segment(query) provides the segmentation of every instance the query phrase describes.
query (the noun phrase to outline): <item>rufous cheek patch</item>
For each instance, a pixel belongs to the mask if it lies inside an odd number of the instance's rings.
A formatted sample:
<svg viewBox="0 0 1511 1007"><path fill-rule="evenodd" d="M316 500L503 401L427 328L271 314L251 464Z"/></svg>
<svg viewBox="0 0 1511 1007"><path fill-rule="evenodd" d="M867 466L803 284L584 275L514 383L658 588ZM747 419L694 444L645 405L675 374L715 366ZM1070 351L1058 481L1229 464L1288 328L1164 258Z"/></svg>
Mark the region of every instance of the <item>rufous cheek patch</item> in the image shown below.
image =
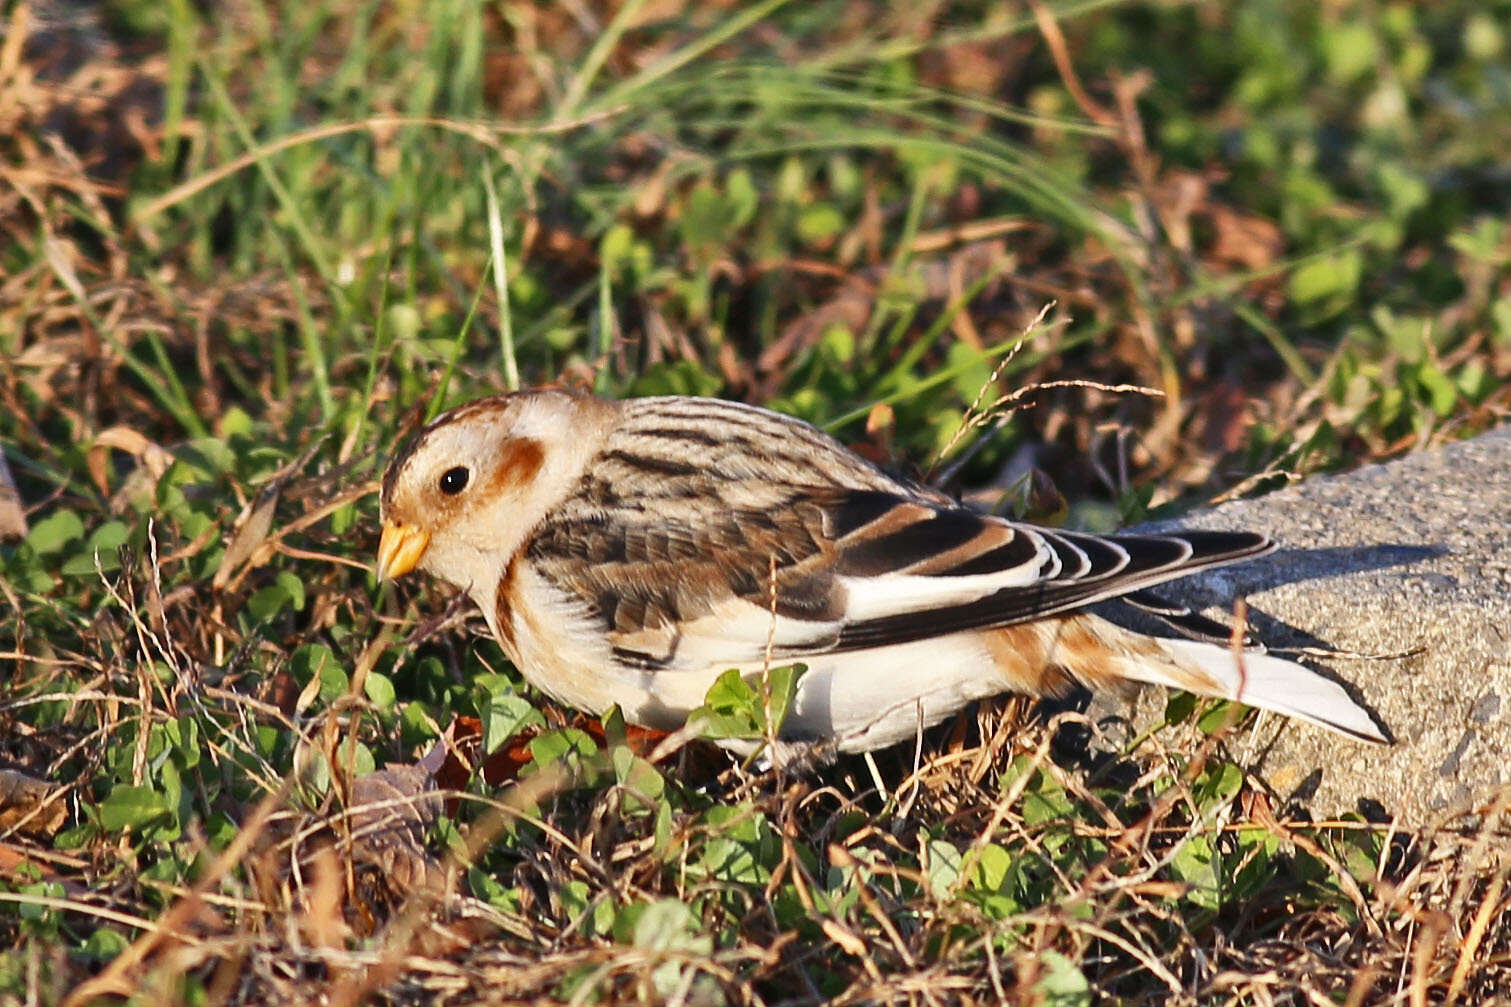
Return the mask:
<svg viewBox="0 0 1511 1007"><path fill-rule="evenodd" d="M495 492L505 492L529 484L536 476L544 464L544 450L539 441L523 437L517 437L506 440L501 449L501 456L491 482L491 489Z"/></svg>

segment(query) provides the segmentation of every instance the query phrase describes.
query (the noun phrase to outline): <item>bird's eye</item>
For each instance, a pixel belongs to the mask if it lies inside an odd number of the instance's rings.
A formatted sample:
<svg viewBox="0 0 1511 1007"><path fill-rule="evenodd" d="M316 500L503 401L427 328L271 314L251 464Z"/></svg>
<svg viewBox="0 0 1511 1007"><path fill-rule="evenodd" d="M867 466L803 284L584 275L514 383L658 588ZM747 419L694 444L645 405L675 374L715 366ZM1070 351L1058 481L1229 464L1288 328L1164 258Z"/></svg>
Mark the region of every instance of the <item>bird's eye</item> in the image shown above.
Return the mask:
<svg viewBox="0 0 1511 1007"><path fill-rule="evenodd" d="M448 495L454 495L460 493L467 485L470 473L467 468L459 466L449 469L443 473L440 479L439 485L442 492Z"/></svg>

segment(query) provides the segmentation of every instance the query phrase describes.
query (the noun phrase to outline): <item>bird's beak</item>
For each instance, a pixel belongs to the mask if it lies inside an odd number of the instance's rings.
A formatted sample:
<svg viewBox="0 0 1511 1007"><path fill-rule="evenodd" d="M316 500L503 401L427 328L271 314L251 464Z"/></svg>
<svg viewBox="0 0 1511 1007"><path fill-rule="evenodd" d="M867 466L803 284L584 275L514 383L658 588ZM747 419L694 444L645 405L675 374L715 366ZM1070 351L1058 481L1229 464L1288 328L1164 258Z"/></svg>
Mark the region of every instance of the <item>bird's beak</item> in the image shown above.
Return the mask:
<svg viewBox="0 0 1511 1007"><path fill-rule="evenodd" d="M414 525L403 526L385 522L382 530L377 559L377 573L381 580L395 579L411 571L420 561L429 545L430 534Z"/></svg>

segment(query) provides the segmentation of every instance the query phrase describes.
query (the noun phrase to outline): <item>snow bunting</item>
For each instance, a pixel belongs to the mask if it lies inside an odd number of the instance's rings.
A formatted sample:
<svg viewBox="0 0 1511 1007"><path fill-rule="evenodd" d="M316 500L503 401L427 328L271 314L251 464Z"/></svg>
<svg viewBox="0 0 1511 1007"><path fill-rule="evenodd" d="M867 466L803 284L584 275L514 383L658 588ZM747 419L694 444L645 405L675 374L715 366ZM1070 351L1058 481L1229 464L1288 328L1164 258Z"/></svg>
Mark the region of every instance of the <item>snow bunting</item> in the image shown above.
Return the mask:
<svg viewBox="0 0 1511 1007"><path fill-rule="evenodd" d="M681 726L719 675L732 668L753 678L774 664L806 664L782 731L783 742L824 742L843 752L893 745L980 698L1010 691L1042 697L1079 682L1091 687L1150 682L1279 711L1365 740L1386 740L1374 721L1339 685L1291 661L1194 639L1158 639L1129 631L1084 610L1092 603L1133 596L1161 582L1272 551L1274 542L1258 533L1209 531L1100 536L1046 528L975 513L930 488L890 476L807 423L757 407L704 398L656 397L613 402L557 390L535 390L477 400L446 412L419 432L392 460L383 479L378 574L391 579L418 568L462 588L477 605L508 656L531 683L557 701L598 716L617 703L630 722L669 731Z"/></svg>

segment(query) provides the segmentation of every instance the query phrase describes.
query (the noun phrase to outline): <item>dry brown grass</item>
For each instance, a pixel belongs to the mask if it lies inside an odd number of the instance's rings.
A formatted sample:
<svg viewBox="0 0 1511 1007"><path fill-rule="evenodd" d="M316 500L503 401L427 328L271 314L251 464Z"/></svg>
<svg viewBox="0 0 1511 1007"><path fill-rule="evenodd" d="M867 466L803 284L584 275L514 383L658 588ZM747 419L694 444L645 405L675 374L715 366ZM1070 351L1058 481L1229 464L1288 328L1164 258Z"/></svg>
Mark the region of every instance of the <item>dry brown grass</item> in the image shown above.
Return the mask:
<svg viewBox="0 0 1511 1007"><path fill-rule="evenodd" d="M262 224L286 211L263 194L195 204L269 155L237 149L201 80L174 134L163 123L174 74L160 38L119 33L85 10L39 2L8 9L0 67L0 431L32 526L67 510L90 532L116 520L129 527L124 555L103 549L97 574L82 539L45 554L6 545L0 575L0 760L0 999L0 1003L575 1003L1474 1004L1511 1002L1510 821L1506 798L1422 831L1364 819L1314 823L1235 765L1222 739L1181 728L1127 752L1073 714L1043 724L1010 704L931 733L917 748L790 773L745 771L697 741L644 769L626 741L599 739L604 757L541 761L516 737L497 776L468 774L478 741L465 723L498 656L445 597L375 595L362 569L374 538L369 491L380 452L424 407L448 361L413 332L378 352L377 294L354 339L332 341L319 367L344 415L311 407L314 347L296 335L343 317L342 291ZM1122 167L1142 234L1117 221L1071 238L1019 212L976 221L993 194L973 180L937 197L947 209L906 240L917 286L894 358L937 321L942 335L921 366L1004 343L1053 300L1059 324L981 402L1039 385L1024 450L1074 500L1159 486L1167 497L1232 483L1255 418L1301 443L1326 419L1340 429L1326 459L1377 457L1494 421L1510 400L1504 387L1433 424L1374 427L1328 396L1326 375L1340 358L1301 354L1324 375L1309 385L1277 363L1287 345L1233 348L1234 301L1188 290L1193 274L1229 270L1247 308L1282 303L1281 232L1263 213L1237 205L1210 177L1161 163L1138 119L1138 73L1086 89L1064 35L1036 3L1039 36L969 39L924 52L915 68L929 85L1009 89L1001 47L1029 52L1041 37L1085 117L1105 129L1090 150ZM706 266L730 302L755 301L772 275L782 278L775 339L724 333L662 287L631 290L606 352L542 351L570 379L590 381L683 362L753 400L799 393L830 322L864 330L889 286L907 199L882 207L894 159L867 162L865 212L834 243L787 248L774 260L726 249ZM594 40L564 5L535 12L527 30L486 17L490 106L521 122L547 106L537 67L546 54L580 63ZM673 171L689 155L642 129L603 152L606 176L638 195L626 220L671 248L697 185ZM519 259L566 304L599 274L599 246L558 196L575 182L545 172L543 205L525 208ZM487 263L458 225L442 282L403 305L421 320L464 316ZM167 818L106 827L98 815L120 787L166 793L170 771L183 785ZM1445 363L1511 374L1507 347L1473 326ZM263 55L220 26L237 98L250 110ZM927 459L890 409L875 411L864 449ZM371 138L376 165L401 163L397 124L379 116L343 130ZM672 42L647 29L613 54L623 75L664 55ZM1472 274L1444 317L1475 318L1504 276ZM479 391L498 383L490 340L461 357L458 383ZM419 716L402 722L364 686L370 675L402 686ZM302 70L322 80L351 36L336 4L335 44ZM196 436L223 443L235 457L222 470L200 472ZM257 618L253 611L285 574L303 598ZM1202 895L1193 848L1220 859L1222 888ZM1313 463L1294 453L1257 451L1271 479ZM337 659L339 681L301 664L317 644ZM317 188L352 167L333 156L304 175ZM1032 508L1054 514L1065 500L1038 481ZM398 775L357 774L358 749ZM1096 333L1093 353L1063 323L1071 316ZM394 242L418 258L433 248L412 234ZM284 250L251 257L237 235ZM230 5L229 22L245 28L251 5ZM1164 396L1114 396L1135 383ZM547 707L547 735L569 722ZM919 45L943 28L912 25Z"/></svg>

